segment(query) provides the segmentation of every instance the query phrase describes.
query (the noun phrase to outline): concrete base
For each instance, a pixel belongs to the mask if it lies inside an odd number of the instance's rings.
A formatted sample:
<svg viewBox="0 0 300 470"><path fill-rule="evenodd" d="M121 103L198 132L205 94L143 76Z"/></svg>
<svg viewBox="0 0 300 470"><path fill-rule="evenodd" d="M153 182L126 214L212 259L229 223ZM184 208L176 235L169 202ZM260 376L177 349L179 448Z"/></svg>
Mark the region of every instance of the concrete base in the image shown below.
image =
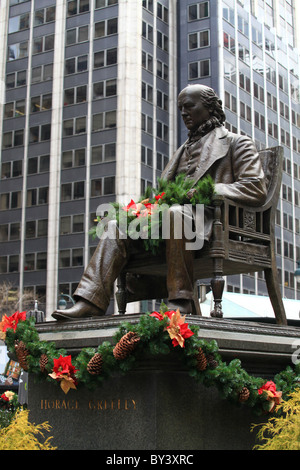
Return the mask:
<svg viewBox="0 0 300 470"><path fill-rule="evenodd" d="M52 425L51 435L55 437L52 442L60 450L97 450L249 450L253 448L256 433L250 433L251 424L263 422L264 418L255 416L249 407L242 405L238 406L221 399L216 389L208 388L196 383L188 374L183 365L170 355L162 357L146 359L126 375L118 375L110 378L92 392L83 386L65 395L59 386L47 382L35 383L33 376L29 378L29 400L30 420L36 424L47 421ZM201 337L217 340L223 360L239 357L248 372L272 380L274 374L291 364L292 346L294 341L300 338L300 329L257 324L246 322L205 319L191 316L187 319L189 324L200 324ZM65 346L71 354L86 346L94 346L111 337L124 317L115 316L108 318L62 323L54 322L37 325L41 339L55 341L58 347ZM128 315L125 320L138 321L139 315Z"/></svg>

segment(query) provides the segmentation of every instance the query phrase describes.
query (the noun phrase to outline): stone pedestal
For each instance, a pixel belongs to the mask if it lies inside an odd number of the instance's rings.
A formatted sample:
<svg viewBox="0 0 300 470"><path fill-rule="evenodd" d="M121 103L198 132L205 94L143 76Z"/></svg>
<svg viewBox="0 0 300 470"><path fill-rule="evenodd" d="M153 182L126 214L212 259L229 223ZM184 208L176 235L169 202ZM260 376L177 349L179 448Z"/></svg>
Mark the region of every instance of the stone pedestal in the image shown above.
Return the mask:
<svg viewBox="0 0 300 470"><path fill-rule="evenodd" d="M55 437L52 442L60 450L72 449L77 450L177 450L244 450L253 448L256 433L250 433L251 424L263 422L264 418L255 416L249 407L244 405L238 406L221 399L216 389L197 384L173 355L150 357L138 363L135 369L126 374L113 376L94 391L90 391L83 386L64 394L59 386L48 382L35 383L33 376L29 378L29 397L30 421L37 424L46 421L52 426L51 435ZM271 380L275 374L291 363L291 356L294 352L293 343L300 338L300 329L236 321L207 319L189 316L187 320L189 324L200 324L200 335L206 339L216 339L219 345L219 351L224 361L239 357L243 366L249 373ZM91 346L95 347L103 341L111 338L124 317L113 316L94 320L60 323L54 322L38 325L40 339L55 341L57 346L67 348L70 354L77 353L81 348ZM137 322L140 315L127 315L126 320Z"/></svg>

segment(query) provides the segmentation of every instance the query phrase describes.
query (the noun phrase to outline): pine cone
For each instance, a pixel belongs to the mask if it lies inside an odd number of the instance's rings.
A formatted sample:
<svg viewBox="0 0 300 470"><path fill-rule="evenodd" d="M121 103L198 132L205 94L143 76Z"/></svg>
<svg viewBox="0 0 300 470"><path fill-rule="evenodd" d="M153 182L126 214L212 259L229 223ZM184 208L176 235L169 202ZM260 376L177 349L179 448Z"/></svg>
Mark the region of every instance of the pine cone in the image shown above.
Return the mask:
<svg viewBox="0 0 300 470"><path fill-rule="evenodd" d="M123 336L117 344L113 350L113 354L116 359L119 360L125 359L136 347L139 343L140 339L136 333L134 332L129 332Z"/></svg>
<svg viewBox="0 0 300 470"><path fill-rule="evenodd" d="M45 372L46 370L46 369L48 362L48 356L46 354L42 354L40 358L40 359L39 363L41 372Z"/></svg>
<svg viewBox="0 0 300 470"><path fill-rule="evenodd" d="M87 371L92 375L98 375L101 373L103 361L102 355L99 353L95 353L93 357L92 357L87 365Z"/></svg>
<svg viewBox="0 0 300 470"><path fill-rule="evenodd" d="M247 401L250 395L250 392L248 388L247 387L243 387L239 393L239 402L243 402Z"/></svg>
<svg viewBox="0 0 300 470"><path fill-rule="evenodd" d="M207 365L207 360L205 355L201 347L198 349L198 353L196 356L197 361L197 365L196 367L198 371L203 371L206 369Z"/></svg>
<svg viewBox="0 0 300 470"><path fill-rule="evenodd" d="M28 370L27 356L29 355L29 352L26 347L23 341L16 340L15 343L15 350L20 367L25 371L29 371Z"/></svg>
<svg viewBox="0 0 300 470"><path fill-rule="evenodd" d="M214 354L210 354L208 355L207 356L207 360L208 366L214 369L215 368L218 366L218 363L216 359L215 358Z"/></svg>

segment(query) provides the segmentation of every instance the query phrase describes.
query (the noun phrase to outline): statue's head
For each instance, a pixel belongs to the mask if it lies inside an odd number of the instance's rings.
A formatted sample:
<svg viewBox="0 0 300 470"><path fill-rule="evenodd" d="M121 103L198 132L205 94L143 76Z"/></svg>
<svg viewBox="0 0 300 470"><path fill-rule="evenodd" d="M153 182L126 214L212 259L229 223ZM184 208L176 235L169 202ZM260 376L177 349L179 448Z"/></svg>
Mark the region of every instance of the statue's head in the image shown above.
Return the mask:
<svg viewBox="0 0 300 470"><path fill-rule="evenodd" d="M204 85L196 84L194 85L189 85L181 91L178 97L178 106L185 124L190 131L194 131L201 125L213 118L221 125L225 122L225 114L222 107L222 102L213 89Z"/></svg>

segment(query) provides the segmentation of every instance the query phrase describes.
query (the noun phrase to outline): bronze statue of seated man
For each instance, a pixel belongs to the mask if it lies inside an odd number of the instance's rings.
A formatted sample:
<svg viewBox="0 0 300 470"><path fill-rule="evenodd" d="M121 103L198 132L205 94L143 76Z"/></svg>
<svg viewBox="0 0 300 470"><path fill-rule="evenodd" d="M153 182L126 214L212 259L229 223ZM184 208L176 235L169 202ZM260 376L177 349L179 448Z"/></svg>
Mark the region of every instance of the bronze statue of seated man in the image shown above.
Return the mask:
<svg viewBox="0 0 300 470"><path fill-rule="evenodd" d="M183 120L189 132L187 141L177 150L162 174L162 178L173 181L177 175L183 173L196 184L203 177L210 174L214 181L216 193L244 204L259 206L265 202L266 190L264 175L258 153L252 140L247 137L231 133L224 128L225 117L221 101L212 88L201 85L190 85L181 91L178 97L178 106ZM58 320L77 319L87 317L104 315L109 304L115 281L128 261L131 239L121 237L115 221L110 221L107 226L107 236L100 240L93 256L82 277L74 294L76 304L68 310L57 310L51 315ZM175 212L170 206L170 236L166 241L168 308L173 309L179 308L182 313L191 313L191 303L194 291L193 268L193 251L186 249L184 236L180 239L175 237L173 231ZM210 240L212 226L212 215L205 211L204 224L204 240ZM193 188L188 196L192 196ZM112 236L108 235L111 230Z"/></svg>

